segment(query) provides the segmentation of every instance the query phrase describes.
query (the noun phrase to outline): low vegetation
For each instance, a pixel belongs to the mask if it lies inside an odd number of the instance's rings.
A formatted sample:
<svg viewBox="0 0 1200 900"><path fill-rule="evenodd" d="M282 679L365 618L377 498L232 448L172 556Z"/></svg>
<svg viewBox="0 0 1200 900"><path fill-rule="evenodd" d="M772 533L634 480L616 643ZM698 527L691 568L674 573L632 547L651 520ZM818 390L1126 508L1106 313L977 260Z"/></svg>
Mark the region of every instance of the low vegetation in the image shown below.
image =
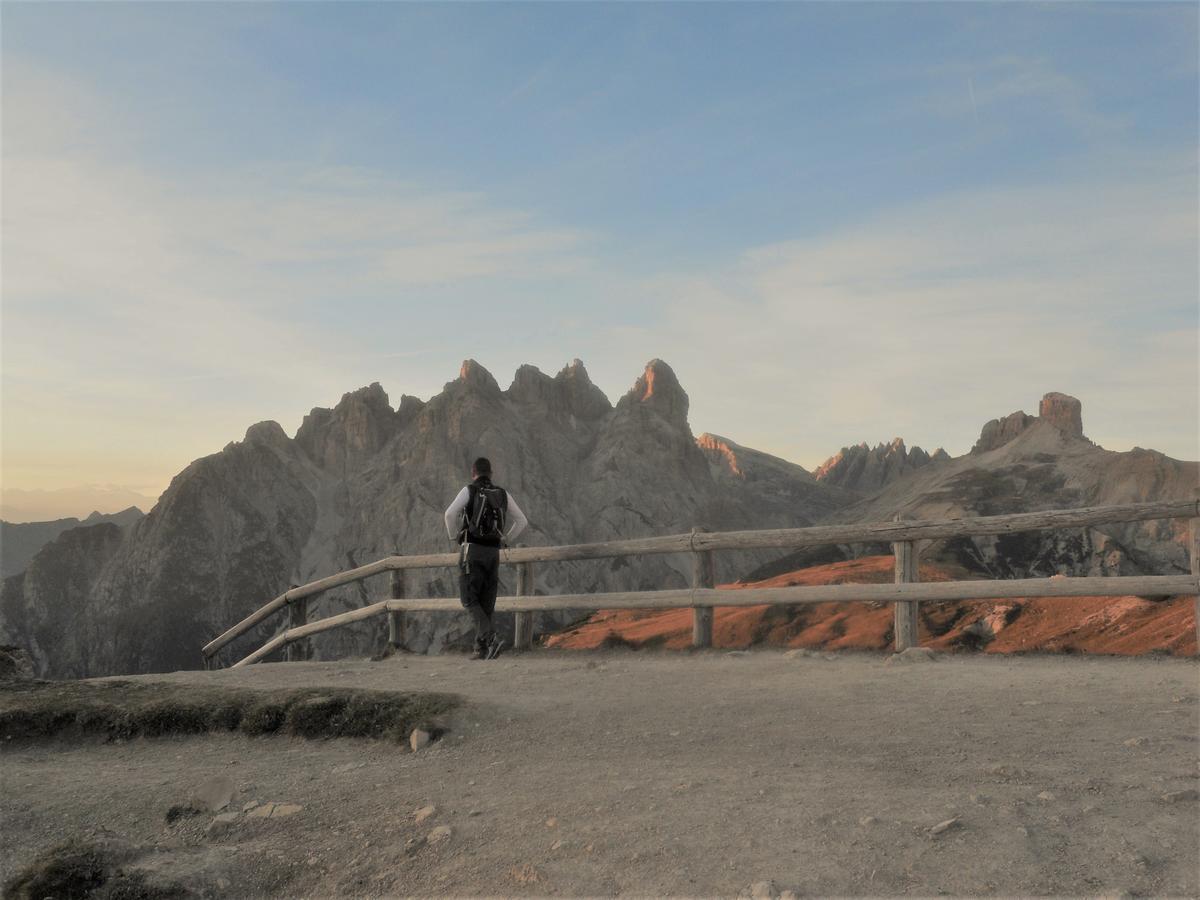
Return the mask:
<svg viewBox="0 0 1200 900"><path fill-rule="evenodd" d="M459 698L448 694L312 688L262 690L156 682L115 680L84 682L29 681L0 685L0 741L20 741L91 736L107 740L236 730L249 735L286 734L308 738L363 737L403 740L417 727L432 728L436 718L455 707Z"/></svg>

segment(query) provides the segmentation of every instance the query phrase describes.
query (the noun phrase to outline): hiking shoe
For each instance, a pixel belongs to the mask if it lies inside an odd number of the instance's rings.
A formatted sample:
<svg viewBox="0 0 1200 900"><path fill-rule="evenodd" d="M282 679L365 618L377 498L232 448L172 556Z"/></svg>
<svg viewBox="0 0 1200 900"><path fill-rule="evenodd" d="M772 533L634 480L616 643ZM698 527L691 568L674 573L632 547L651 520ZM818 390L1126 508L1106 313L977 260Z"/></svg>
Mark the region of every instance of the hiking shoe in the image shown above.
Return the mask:
<svg viewBox="0 0 1200 900"><path fill-rule="evenodd" d="M505 644L504 639L498 636L494 636L488 644L486 652L485 659L494 659L499 656L503 649Z"/></svg>
<svg viewBox="0 0 1200 900"><path fill-rule="evenodd" d="M483 660L488 658L488 642L476 642L474 652L469 656L469 660Z"/></svg>

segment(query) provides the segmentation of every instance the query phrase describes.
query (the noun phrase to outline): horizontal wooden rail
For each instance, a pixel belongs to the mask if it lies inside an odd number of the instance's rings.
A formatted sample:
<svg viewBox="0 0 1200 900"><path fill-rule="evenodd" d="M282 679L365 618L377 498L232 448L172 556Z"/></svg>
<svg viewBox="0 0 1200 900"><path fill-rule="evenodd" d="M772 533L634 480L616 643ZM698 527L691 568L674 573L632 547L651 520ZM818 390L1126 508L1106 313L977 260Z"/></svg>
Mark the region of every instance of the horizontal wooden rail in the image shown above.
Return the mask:
<svg viewBox="0 0 1200 900"><path fill-rule="evenodd" d="M1058 578L879 584L850 584L733 589L696 588L653 591L614 592L594 594L504 597L497 602L497 611L515 612L572 609L662 609L696 607L740 607L762 605L791 605L834 602L946 601L1141 595L1156 596L1200 593L1200 575ZM461 611L459 600L444 598L387 600L286 631L234 665L234 669L258 661L289 642L388 612Z"/></svg>
<svg viewBox="0 0 1200 900"><path fill-rule="evenodd" d="M878 523L816 526L801 528L709 533L696 531L684 534L562 546L512 548L501 551L502 564L611 558L633 555L675 553L716 550L794 549L813 545L913 541L1099 525L1172 518L1192 518L1200 516L1200 500L1142 503L943 520L909 520ZM204 657L211 657L221 648L292 601L392 570L457 566L458 552L407 556L390 556L286 591L203 647Z"/></svg>

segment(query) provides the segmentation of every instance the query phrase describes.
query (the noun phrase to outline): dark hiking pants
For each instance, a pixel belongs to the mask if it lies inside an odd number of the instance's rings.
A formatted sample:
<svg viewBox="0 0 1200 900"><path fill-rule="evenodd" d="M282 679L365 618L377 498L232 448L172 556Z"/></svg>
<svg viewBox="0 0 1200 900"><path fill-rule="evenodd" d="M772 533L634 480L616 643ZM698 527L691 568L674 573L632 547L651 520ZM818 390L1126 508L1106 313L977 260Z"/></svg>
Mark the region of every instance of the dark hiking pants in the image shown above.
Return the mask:
<svg viewBox="0 0 1200 900"><path fill-rule="evenodd" d="M492 619L497 598L500 548L476 544L466 544L463 548L460 564L460 602L472 617L475 627L476 647L486 643L494 634Z"/></svg>

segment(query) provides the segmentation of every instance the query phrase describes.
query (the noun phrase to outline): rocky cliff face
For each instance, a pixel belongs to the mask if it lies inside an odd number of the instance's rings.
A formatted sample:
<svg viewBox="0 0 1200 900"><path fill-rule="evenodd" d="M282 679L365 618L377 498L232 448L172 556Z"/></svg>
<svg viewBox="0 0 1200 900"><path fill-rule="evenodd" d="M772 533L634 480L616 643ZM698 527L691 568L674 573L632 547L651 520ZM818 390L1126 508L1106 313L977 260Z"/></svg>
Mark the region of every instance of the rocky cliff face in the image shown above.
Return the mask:
<svg viewBox="0 0 1200 900"><path fill-rule="evenodd" d="M1039 404L1039 414L1035 418L1021 411L1014 412L1003 418L989 421L983 427L980 437L970 453L984 453L1000 448L1021 435L1035 425L1043 424L1053 428L1068 440L1087 441L1083 434L1081 404L1079 400L1066 394L1053 392L1045 394Z"/></svg>
<svg viewBox="0 0 1200 900"><path fill-rule="evenodd" d="M908 450L903 439L898 437L888 444L880 443L871 449L865 442L844 448L820 466L814 473L814 477L821 482L864 494L873 492L931 463L942 462L950 458L944 449L939 448L930 454L918 446Z"/></svg>
<svg viewBox="0 0 1200 900"><path fill-rule="evenodd" d="M117 513L103 514L95 511L82 521L77 518L67 518L50 521L22 523L12 523L0 521L0 578L5 578L23 571L41 549L65 531L84 525L91 525L110 522L122 527L131 525L142 517L143 513L136 507L130 507Z"/></svg>
<svg viewBox="0 0 1200 900"><path fill-rule="evenodd" d="M927 466L886 486L877 494L834 515L837 521L885 521L898 511L910 519L990 515L1044 509L1106 505L1159 500L1188 500L1200 480L1200 465L1138 448L1124 453L1105 450L1084 437L1080 401L1064 394L1052 393L1043 397L1037 418L1019 412L988 422L970 453L934 466ZM1001 577L1061 574L1171 574L1189 570L1184 541L1188 522L1177 520L976 538L939 544L925 550L927 560L940 556Z"/></svg>
<svg viewBox="0 0 1200 900"><path fill-rule="evenodd" d="M440 552L453 547L445 534L442 511L465 481L473 457L490 456L498 481L517 497L531 522L522 544L559 544L682 532L697 526L714 530L809 525L853 499L849 493L816 482L804 469L725 441L721 452L693 438L687 419L688 398L669 365L654 359L614 407L577 360L552 377L525 365L506 391L473 360L427 404L406 396L395 410L378 384L345 395L333 409L314 409L292 439L273 421L253 425L243 439L181 471L152 511L123 536L119 531L81 538L82 528L42 552L24 577L5 583L1 639L32 648L43 675L131 672L198 666L200 645L287 588L394 553ZM690 560L664 557L541 565L534 578L538 592L573 592L686 585L690 578ZM465 615L409 616L405 640L412 650L436 650L464 639L468 626ZM319 658L373 651L383 643L381 620L320 635L313 641ZM387 594L386 575L310 599L310 620L346 610ZM424 570L409 574L408 596L455 596L456 579L450 570ZM720 559L723 579L765 560L773 554L727 554ZM233 645L231 657L242 656L283 626L281 617ZM87 621L87 640L66 634L65 621ZM512 590L512 573L504 571L501 593ZM548 626L565 617L548 613L541 624Z"/></svg>

